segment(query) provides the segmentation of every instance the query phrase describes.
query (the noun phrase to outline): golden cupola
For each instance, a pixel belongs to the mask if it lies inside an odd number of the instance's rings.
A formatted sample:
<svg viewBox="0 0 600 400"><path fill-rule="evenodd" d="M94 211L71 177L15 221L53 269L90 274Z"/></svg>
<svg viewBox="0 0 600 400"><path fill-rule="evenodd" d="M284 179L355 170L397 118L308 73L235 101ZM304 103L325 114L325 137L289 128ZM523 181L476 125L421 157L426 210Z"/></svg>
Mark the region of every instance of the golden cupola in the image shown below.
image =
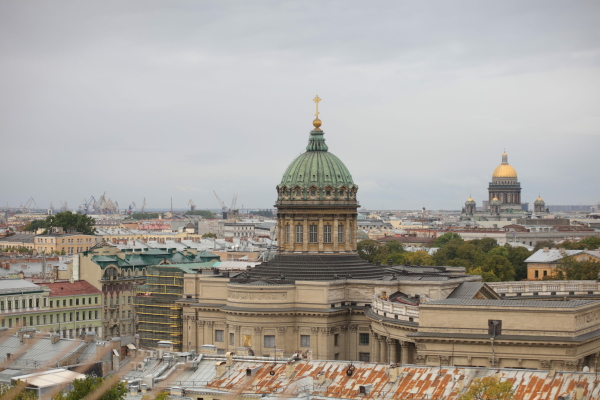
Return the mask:
<svg viewBox="0 0 600 400"><path fill-rule="evenodd" d="M517 179L517 172L512 166L508 164L507 158L507 154L505 151L502 155L502 162L494 171L492 177L495 178L512 178Z"/></svg>

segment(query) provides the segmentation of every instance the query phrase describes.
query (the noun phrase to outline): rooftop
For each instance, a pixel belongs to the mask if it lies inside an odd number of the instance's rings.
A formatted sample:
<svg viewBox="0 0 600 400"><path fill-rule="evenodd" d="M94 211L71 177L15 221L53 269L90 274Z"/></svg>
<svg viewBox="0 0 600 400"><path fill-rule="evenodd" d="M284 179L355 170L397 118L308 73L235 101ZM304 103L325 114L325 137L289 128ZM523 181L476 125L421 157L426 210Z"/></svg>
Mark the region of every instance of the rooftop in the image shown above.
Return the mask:
<svg viewBox="0 0 600 400"><path fill-rule="evenodd" d="M59 282L51 283L44 283L40 285L50 287L50 297L66 296L79 295L96 294L100 294L102 292L96 288L86 281L80 280L72 283L68 281Z"/></svg>

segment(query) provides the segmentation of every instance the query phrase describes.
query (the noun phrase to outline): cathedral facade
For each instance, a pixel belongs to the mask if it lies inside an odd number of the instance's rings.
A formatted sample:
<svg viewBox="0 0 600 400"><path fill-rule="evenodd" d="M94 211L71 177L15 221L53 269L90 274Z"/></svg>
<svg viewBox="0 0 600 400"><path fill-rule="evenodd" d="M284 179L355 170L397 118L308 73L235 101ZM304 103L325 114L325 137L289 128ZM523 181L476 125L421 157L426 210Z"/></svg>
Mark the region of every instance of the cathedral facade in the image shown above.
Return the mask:
<svg viewBox="0 0 600 400"><path fill-rule="evenodd" d="M462 214L467 218L492 221L511 220L515 218L525 218L533 215L531 212L523 209L521 197L521 186L515 168L508 163L508 156L506 152L503 152L501 164L493 171L492 179L488 187L488 210L477 211L476 206L476 202L470 197L465 203ZM538 216L547 212L544 201L539 196L534 205L534 213Z"/></svg>
<svg viewBox="0 0 600 400"><path fill-rule="evenodd" d="M481 276L466 274L463 267L392 265L371 264L359 258L356 249L357 186L343 162L331 153L326 144L317 111L306 150L290 164L277 187L278 251L274 258L244 272L214 271L184 275L184 297L177 302L182 306L183 331L182 342L183 351L211 352L221 354L232 352L238 355L289 357L295 355L311 359L434 365L457 365L530 368L563 365L573 370L592 365L597 361L600 347L600 321L587 315L600 315L600 301L561 302L547 301L532 307L530 300L505 300L481 280ZM498 205L508 207L520 201L515 173L511 180L497 175L492 195L499 195L507 201Z"/></svg>

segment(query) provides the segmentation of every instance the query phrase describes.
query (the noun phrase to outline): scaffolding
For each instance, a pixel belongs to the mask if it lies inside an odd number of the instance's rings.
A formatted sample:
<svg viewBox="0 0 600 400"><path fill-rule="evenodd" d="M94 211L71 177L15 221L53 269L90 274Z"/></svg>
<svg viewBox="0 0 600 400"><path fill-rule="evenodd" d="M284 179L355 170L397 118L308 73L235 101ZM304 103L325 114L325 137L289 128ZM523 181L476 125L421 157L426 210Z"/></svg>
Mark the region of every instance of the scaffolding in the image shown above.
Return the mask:
<svg viewBox="0 0 600 400"><path fill-rule="evenodd" d="M138 287L135 302L138 325L137 331L140 336L140 346L148 348L157 348L159 341L164 340L173 341L174 351L181 351L182 345L182 306L175 302L183 296L183 275L187 272L176 265L166 265L148 266L145 284Z"/></svg>

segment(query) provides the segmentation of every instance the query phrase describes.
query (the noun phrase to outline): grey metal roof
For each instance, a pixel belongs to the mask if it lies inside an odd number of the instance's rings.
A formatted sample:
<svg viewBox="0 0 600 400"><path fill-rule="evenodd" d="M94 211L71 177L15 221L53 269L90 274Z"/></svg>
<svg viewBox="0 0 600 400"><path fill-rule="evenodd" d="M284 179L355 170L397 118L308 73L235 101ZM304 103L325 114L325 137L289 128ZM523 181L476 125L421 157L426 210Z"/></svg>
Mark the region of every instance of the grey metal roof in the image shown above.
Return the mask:
<svg viewBox="0 0 600 400"><path fill-rule="evenodd" d="M33 291L42 291L43 289L39 286L23 279L2 279L0 282L0 294L12 293L24 291L30 292Z"/></svg>
<svg viewBox="0 0 600 400"><path fill-rule="evenodd" d="M562 336L551 336L529 335L499 335L495 337L495 341L508 340L546 341L580 342L586 341L600 336L600 330L596 330L577 336L568 337ZM487 334L474 334L447 332L417 332L406 335L410 337L417 337L421 338L432 337L453 338L457 339L464 338L464 339L489 340L490 336Z"/></svg>
<svg viewBox="0 0 600 400"><path fill-rule="evenodd" d="M482 282L464 282L457 286L454 290L447 298L460 299L472 299L479 291L483 287L484 283Z"/></svg>
<svg viewBox="0 0 600 400"><path fill-rule="evenodd" d="M421 306L436 305L472 306L479 307L516 307L539 308L576 308L598 303L600 302L600 301L588 300L551 301L537 300L504 300L480 299L446 298L448 299L432 301L426 303L422 303Z"/></svg>
<svg viewBox="0 0 600 400"><path fill-rule="evenodd" d="M0 242L23 242L34 243L34 234L18 233L14 233L16 234L0 238Z"/></svg>
<svg viewBox="0 0 600 400"><path fill-rule="evenodd" d="M81 340L74 340L62 339L53 344L48 336L43 338L34 337L32 345L26 349L24 353L9 363L8 368L23 370L33 370L38 369L51 363L55 363L65 358L87 344ZM7 353L16 354L24 345L15 334L6 338L0 345L0 353L5 360Z"/></svg>
<svg viewBox="0 0 600 400"><path fill-rule="evenodd" d="M555 262L567 256L571 256L582 253L584 250L564 250L563 254L560 249L549 249L546 251L540 249L524 261L527 263L533 263L531 262L541 263L550 263Z"/></svg>

